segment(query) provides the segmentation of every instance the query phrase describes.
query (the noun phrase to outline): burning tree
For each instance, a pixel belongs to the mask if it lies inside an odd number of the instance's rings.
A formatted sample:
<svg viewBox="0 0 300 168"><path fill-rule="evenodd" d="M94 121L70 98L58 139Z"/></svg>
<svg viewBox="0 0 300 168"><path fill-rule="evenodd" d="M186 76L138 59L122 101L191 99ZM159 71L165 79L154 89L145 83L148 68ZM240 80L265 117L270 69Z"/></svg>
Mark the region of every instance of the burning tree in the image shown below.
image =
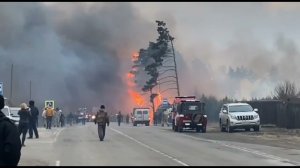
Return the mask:
<svg viewBox="0 0 300 168"><path fill-rule="evenodd" d="M159 84L158 81L159 77L162 75L159 70L163 67L164 60L171 57L168 54L171 52L169 43L171 42L173 51L174 65L175 69L171 69L175 71L176 79L178 95L179 95L179 90L177 74L175 58L174 50L172 40L174 40L174 38L173 37L169 35L169 31L166 27L166 23L162 21L156 21L158 28L157 26L157 31L159 35L155 42L149 42L149 46L145 49L140 49L139 52L139 57L133 61L134 64L130 73L135 74L137 74L141 69L145 72L146 72L147 77L148 77L141 89L142 91L146 93L150 93L150 102L152 103L153 113L155 110L155 106L154 99L158 96L161 100L161 96L159 92L155 93L153 89ZM136 79L137 83L139 83L138 79L137 81Z"/></svg>

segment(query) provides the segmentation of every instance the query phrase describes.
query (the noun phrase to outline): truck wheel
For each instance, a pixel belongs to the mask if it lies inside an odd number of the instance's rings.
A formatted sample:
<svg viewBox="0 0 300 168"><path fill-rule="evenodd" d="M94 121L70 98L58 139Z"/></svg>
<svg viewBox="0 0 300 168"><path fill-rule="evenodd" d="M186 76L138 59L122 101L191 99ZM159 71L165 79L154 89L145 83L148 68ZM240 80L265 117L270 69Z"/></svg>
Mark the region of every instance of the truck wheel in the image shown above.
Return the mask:
<svg viewBox="0 0 300 168"><path fill-rule="evenodd" d="M200 126L196 126L196 132L200 132L201 130Z"/></svg>
<svg viewBox="0 0 300 168"><path fill-rule="evenodd" d="M260 128L259 126L255 126L254 129L255 132L259 132Z"/></svg>
<svg viewBox="0 0 300 168"><path fill-rule="evenodd" d="M183 132L183 130L182 126L179 126L178 129L179 132Z"/></svg>
<svg viewBox="0 0 300 168"><path fill-rule="evenodd" d="M202 133L206 133L206 126L203 126L202 129Z"/></svg>

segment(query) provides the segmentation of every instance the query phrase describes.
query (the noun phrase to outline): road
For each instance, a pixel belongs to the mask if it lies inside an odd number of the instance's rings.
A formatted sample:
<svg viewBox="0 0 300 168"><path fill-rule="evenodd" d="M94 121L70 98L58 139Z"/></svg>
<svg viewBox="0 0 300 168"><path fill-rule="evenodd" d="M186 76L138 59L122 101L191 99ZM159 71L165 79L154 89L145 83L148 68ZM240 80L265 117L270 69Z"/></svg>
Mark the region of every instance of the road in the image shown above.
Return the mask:
<svg viewBox="0 0 300 168"><path fill-rule="evenodd" d="M27 166L31 165L36 166L141 166L200 166L204 165L211 166L256 166L260 165L265 166L300 165L300 150L255 144L220 140L215 140L206 136L210 134L208 131L206 134L192 132L178 133L173 132L170 127L148 126L150 127L140 126L134 127L131 125L122 124L119 128L116 123L112 123L107 129L107 135L101 143L97 136L97 127L92 122L85 125L76 125L71 127L61 128L55 128L52 130L47 130L43 128L39 128L40 132L40 139L34 139L26 140L26 147L22 148L22 154L19 166ZM225 133L218 133L221 134L228 135Z"/></svg>

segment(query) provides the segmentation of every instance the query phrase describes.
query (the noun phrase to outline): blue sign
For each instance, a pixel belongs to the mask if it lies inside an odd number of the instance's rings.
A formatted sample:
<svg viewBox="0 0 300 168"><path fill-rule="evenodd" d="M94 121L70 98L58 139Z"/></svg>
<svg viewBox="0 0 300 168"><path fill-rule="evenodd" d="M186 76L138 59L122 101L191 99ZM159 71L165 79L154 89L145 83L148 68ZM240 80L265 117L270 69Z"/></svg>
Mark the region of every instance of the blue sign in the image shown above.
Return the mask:
<svg viewBox="0 0 300 168"><path fill-rule="evenodd" d="M167 99L164 99L162 105L163 108L168 108L169 107L169 103Z"/></svg>
<svg viewBox="0 0 300 168"><path fill-rule="evenodd" d="M0 82L0 95L3 95L3 82Z"/></svg>

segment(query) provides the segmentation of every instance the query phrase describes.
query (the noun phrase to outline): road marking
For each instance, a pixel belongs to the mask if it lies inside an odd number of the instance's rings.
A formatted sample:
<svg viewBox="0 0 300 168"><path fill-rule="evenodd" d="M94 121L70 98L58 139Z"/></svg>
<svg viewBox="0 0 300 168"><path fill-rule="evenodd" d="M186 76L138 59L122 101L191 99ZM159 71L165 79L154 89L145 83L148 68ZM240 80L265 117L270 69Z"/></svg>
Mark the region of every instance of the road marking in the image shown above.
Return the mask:
<svg viewBox="0 0 300 168"><path fill-rule="evenodd" d="M130 139L143 146L151 150L164 156L184 166L189 166L189 165L169 155L158 150L153 148L148 145L145 144L130 136L122 132L112 128L109 128L112 130Z"/></svg>
<svg viewBox="0 0 300 168"><path fill-rule="evenodd" d="M283 158L273 155L262 152L255 150L239 146L230 144L228 143L218 141L214 140L210 140L197 137L191 136L192 135L181 134L181 135L189 137L193 139L195 139L206 142L218 144L229 148L235 149L246 152L260 156L270 159L276 160L281 162L288 163L298 166L300 165L300 162L294 161L292 161L288 159Z"/></svg>
<svg viewBox="0 0 300 168"><path fill-rule="evenodd" d="M60 134L65 128L60 129L59 131L54 134L55 135L55 139L54 139L53 143L57 141L57 138Z"/></svg>
<svg viewBox="0 0 300 168"><path fill-rule="evenodd" d="M60 161L58 159L56 162L56 166L60 166Z"/></svg>

